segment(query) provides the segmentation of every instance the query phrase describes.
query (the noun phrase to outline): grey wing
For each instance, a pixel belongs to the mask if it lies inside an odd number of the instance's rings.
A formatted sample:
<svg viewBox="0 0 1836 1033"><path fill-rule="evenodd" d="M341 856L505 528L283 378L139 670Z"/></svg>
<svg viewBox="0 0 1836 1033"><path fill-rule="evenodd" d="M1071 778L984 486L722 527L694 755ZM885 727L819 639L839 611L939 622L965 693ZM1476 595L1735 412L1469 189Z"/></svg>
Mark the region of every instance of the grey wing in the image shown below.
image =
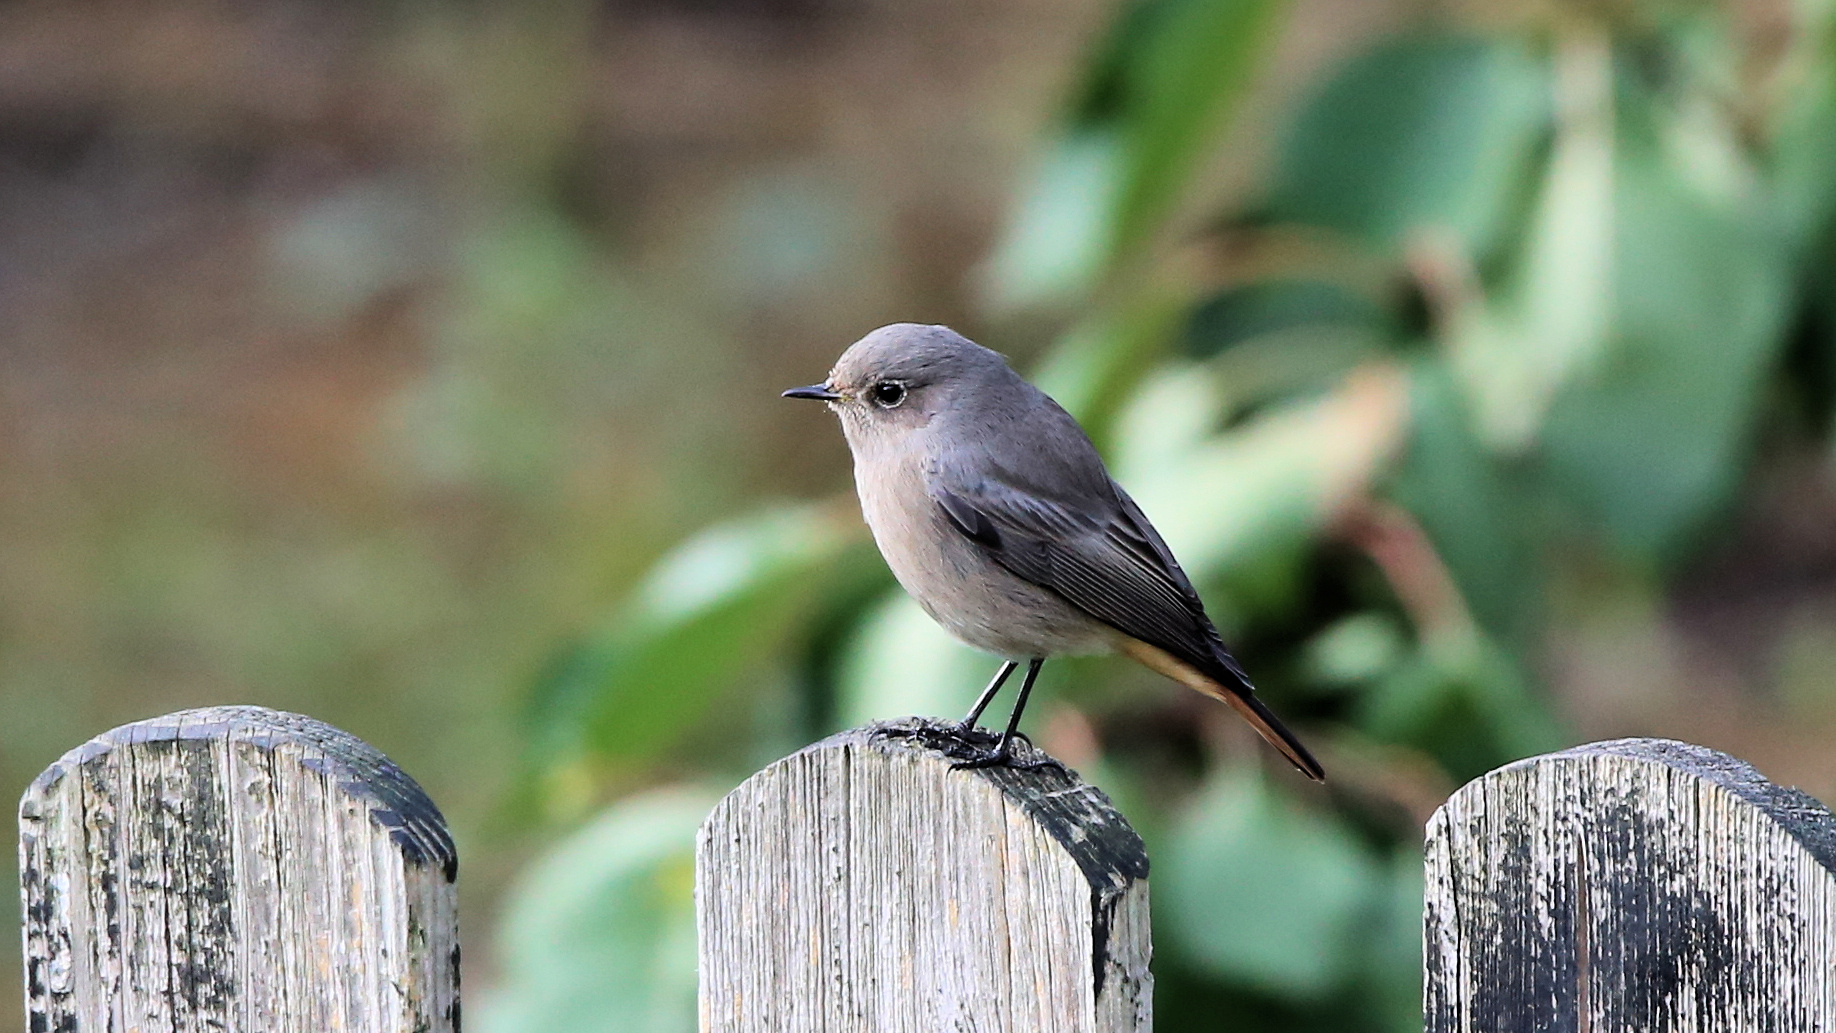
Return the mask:
<svg viewBox="0 0 1836 1033"><path fill-rule="evenodd" d="M929 490L954 527L1010 573L1049 590L1100 622L1161 649L1238 692L1252 691L1247 676L1225 648L1192 585L1139 507L1112 481L1108 486L1114 497L1092 505L1073 505L991 479L953 486L933 479Z"/></svg>

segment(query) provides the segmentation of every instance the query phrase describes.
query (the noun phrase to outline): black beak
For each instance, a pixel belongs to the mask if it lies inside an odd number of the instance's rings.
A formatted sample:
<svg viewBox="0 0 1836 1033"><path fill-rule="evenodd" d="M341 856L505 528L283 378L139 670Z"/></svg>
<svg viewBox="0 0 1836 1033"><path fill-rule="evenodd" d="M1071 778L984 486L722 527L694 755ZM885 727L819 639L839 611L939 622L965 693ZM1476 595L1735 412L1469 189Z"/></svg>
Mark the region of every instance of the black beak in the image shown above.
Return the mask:
<svg viewBox="0 0 1836 1033"><path fill-rule="evenodd" d="M804 386L783 391L780 397L789 398L818 400L829 402L841 400L842 396L836 393L823 384Z"/></svg>

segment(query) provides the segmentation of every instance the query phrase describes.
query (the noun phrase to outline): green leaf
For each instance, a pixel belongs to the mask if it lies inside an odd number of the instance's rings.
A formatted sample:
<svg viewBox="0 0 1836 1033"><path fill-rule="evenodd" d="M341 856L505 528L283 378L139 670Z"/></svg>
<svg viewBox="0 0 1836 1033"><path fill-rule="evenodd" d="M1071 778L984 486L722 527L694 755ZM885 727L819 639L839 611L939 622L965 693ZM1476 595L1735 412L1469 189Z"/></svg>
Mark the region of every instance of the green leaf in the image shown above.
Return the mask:
<svg viewBox="0 0 1836 1033"><path fill-rule="evenodd" d="M1335 283L1316 280L1273 280L1248 283L1222 291L1197 308L1185 328L1184 349L1188 355L1204 361L1217 381L1226 388L1229 416L1259 407L1313 397L1332 388L1360 364L1387 357L1398 328L1376 302Z"/></svg>
<svg viewBox="0 0 1836 1033"><path fill-rule="evenodd" d="M1409 443L1388 485L1388 494L1415 516L1456 583L1471 613L1487 630L1509 642L1516 639L1540 590L1532 561L1531 538L1535 516L1519 478L1487 451L1473 428L1469 407L1443 365L1422 362L1412 371L1410 389L1411 418Z"/></svg>
<svg viewBox="0 0 1836 1033"><path fill-rule="evenodd" d="M1386 246L1397 246L1413 231L1427 227L1453 231L1469 253L1483 254L1500 231L1548 116L1548 76L1544 62L1525 48L1507 41L1415 35L1387 43L1348 63L1298 115L1283 149L1268 205L1274 218L1327 227Z"/></svg>
<svg viewBox="0 0 1836 1033"><path fill-rule="evenodd" d="M1648 561L1677 561L1693 537L1731 496L1744 467L1764 378L1781 345L1793 282L1786 249L1746 205L1714 206L1652 154L1632 153L1621 166L1616 200L1618 251L1614 271L1616 333L1610 352L1594 377L1575 383L1555 400L1544 441L1552 479L1587 516L1600 522L1621 550Z"/></svg>
<svg viewBox="0 0 1836 1033"><path fill-rule="evenodd" d="M1352 334L1378 336L1388 323L1385 313L1376 303L1335 283L1312 280L1268 280L1232 287L1207 300L1194 313L1185 334L1186 352L1202 360L1256 338L1278 335L1286 337L1303 332Z"/></svg>
<svg viewBox="0 0 1836 1033"><path fill-rule="evenodd" d="M893 591L866 614L842 654L838 680L837 721L845 727L909 715L955 717L967 712L976 695L1000 665L998 659L956 642L903 591Z"/></svg>
<svg viewBox="0 0 1836 1033"><path fill-rule="evenodd" d="M1189 298L1182 292L1154 286L1139 290L1126 304L1095 314L1073 326L1046 356L1032 380L1076 418L1100 448L1109 444L1114 418L1137 384L1167 348L1188 312Z"/></svg>
<svg viewBox="0 0 1836 1033"><path fill-rule="evenodd" d="M1028 308L1073 299L1099 277L1109 257L1115 211L1114 199L1122 163L1120 144L1114 132L1099 128L1074 130L1051 146L1021 198L1015 217L983 270L988 301L997 308Z"/></svg>
<svg viewBox="0 0 1836 1033"><path fill-rule="evenodd" d="M1324 629L1307 643L1302 654L1303 670L1312 683L1340 689L1368 683L1392 670L1406 652L1403 632L1394 618L1382 612L1366 611L1343 618Z"/></svg>
<svg viewBox="0 0 1836 1033"><path fill-rule="evenodd" d="M1356 936L1368 921L1381 885L1377 865L1354 836L1332 815L1304 810L1270 789L1253 769L1222 772L1185 812L1156 864L1155 929L1165 929L1171 946L1197 965L1227 979L1299 1001L1325 998L1354 972L1360 951Z"/></svg>
<svg viewBox="0 0 1836 1033"><path fill-rule="evenodd" d="M1240 591L1285 580L1269 571L1291 566L1312 539L1352 499L1362 494L1385 462L1401 432L1405 395L1400 376L1372 370L1349 379L1330 396L1280 408L1223 433L1181 446L1181 437L1191 435L1190 407L1201 403L1181 384L1185 378L1204 377L1203 371L1173 368L1148 383L1119 422L1116 472L1195 580L1223 577Z"/></svg>
<svg viewBox="0 0 1836 1033"><path fill-rule="evenodd" d="M814 508L774 509L701 533L664 559L629 601L621 618L601 636L575 650L539 685L532 707L538 753L549 763L575 762L582 752L630 763L665 749L704 714L724 690L757 667L779 648L828 579L826 575L853 535L835 516Z"/></svg>
<svg viewBox="0 0 1836 1033"><path fill-rule="evenodd" d="M1778 229L1799 252L1813 246L1836 210L1836 6L1817 0L1794 4L1797 23L1779 65L1787 71L1778 77L1795 85L1781 100L1769 154L1771 203Z"/></svg>
<svg viewBox="0 0 1836 1033"><path fill-rule="evenodd" d="M1423 1028L1422 993L1423 967L1423 913L1425 890L1424 858L1419 844L1410 844L1397 849L1384 876L1384 885L1366 949L1363 1002L1375 1020L1374 1028L1396 1033L1419 1033Z"/></svg>
<svg viewBox="0 0 1836 1033"><path fill-rule="evenodd" d="M1114 25L1060 137L1051 145L986 271L990 300L998 307L1025 307L1074 299L1123 261L1154 234L1185 193L1195 167L1215 141L1231 105L1247 85L1277 15L1286 5L1280 0L1137 0Z"/></svg>
<svg viewBox="0 0 1836 1033"><path fill-rule="evenodd" d="M697 789L671 788L620 801L530 866L510 891L496 942L502 977L496 990L486 997L476 1022L485 1033L688 1033L696 1029L696 936L693 892L695 833L719 794Z"/></svg>
<svg viewBox="0 0 1836 1033"><path fill-rule="evenodd" d="M1224 115L1246 85L1278 15L1286 6L1276 0L1154 0L1152 15L1134 37L1136 42L1122 68L1125 107L1120 120L1126 147L1125 169L1118 185L1112 252L1120 259L1150 236L1185 192L1195 164L1215 141Z"/></svg>
<svg viewBox="0 0 1836 1033"><path fill-rule="evenodd" d="M1550 152L1522 240L1502 281L1482 294L1471 284L1464 293L1453 289L1443 332L1451 367L1468 394L1481 438L1496 451L1517 455L1527 450L1538 434L1554 396L1566 384L1597 366L1611 334L1615 156L1611 49L1603 30L1573 30L1560 35L1554 76L1565 100L1557 114ZM1447 255L1445 261L1459 264L1463 256Z"/></svg>
<svg viewBox="0 0 1836 1033"><path fill-rule="evenodd" d="M1484 636L1460 643L1435 645L1394 669L1360 699L1355 721L1376 739L1418 747L1432 754L1456 781L1464 782L1506 762L1563 747L1568 741L1544 702L1534 694L1518 664Z"/></svg>

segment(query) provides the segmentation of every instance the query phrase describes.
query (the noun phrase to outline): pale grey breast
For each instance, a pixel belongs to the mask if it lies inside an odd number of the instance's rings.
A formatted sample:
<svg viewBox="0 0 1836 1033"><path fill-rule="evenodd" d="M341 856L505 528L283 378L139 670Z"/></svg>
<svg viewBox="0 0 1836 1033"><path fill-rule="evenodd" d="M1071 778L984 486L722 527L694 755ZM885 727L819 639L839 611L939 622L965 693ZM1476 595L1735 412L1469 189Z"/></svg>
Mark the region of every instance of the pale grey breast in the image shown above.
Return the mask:
<svg viewBox="0 0 1836 1033"><path fill-rule="evenodd" d="M927 493L929 427L911 433L895 446L856 456L855 477L863 514L882 555L900 584L932 618L958 639L978 649L1015 659L1109 651L1112 632L1051 592L1015 577L981 552L980 547L952 527L942 509Z"/></svg>

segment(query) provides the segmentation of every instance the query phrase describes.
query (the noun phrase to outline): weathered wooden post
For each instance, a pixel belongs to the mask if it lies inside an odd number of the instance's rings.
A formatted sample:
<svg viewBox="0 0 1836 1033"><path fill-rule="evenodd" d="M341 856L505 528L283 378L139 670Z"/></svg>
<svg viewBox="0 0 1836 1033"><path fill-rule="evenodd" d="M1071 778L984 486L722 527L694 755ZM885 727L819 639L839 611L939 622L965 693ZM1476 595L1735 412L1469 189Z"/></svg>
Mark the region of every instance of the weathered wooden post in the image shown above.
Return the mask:
<svg viewBox="0 0 1836 1033"><path fill-rule="evenodd" d="M713 1033L936 1033L940 1031L999 1030L1008 1033L1135 1033L1151 1029L1147 860L1141 841L1101 793L1060 768L956 770L952 765L970 747L951 726L911 719L844 732L771 765L724 798L700 830L696 869L701 975L701 1029ZM1024 760L1045 758L1029 746L1018 749Z"/></svg>
<svg viewBox="0 0 1836 1033"><path fill-rule="evenodd" d="M459 1027L456 852L439 811L412 779L363 741L309 718L252 707L223 707L186 711L117 728L69 752L36 780L20 802L20 823L27 1007L30 1033L244 1030L248 1033L456 1033Z"/></svg>
<svg viewBox="0 0 1836 1033"><path fill-rule="evenodd" d="M1836 1031L1836 816L1804 793L1772 785L1744 762L1704 748L1666 740L1628 739L1590 745L1509 765L1461 788L1428 824L1425 941L1427 1028L1431 1033L1741 1031Z"/></svg>

